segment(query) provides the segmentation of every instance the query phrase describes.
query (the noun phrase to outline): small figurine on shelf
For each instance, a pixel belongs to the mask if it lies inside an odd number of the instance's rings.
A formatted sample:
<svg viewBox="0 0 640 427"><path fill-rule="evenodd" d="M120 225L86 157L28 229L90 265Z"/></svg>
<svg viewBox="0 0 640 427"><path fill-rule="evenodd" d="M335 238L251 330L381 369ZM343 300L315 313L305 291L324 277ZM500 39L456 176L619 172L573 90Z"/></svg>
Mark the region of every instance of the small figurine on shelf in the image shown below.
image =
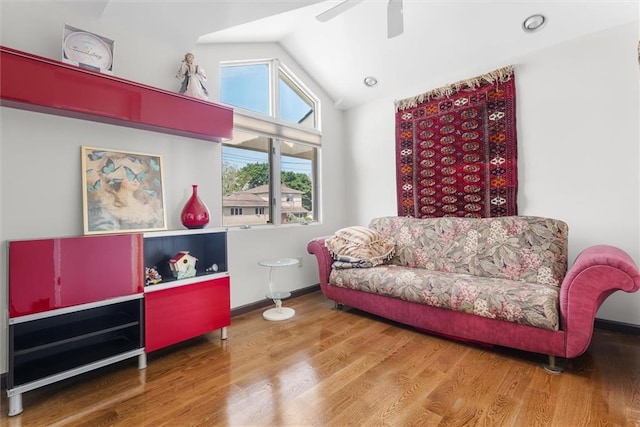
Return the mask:
<svg viewBox="0 0 640 427"><path fill-rule="evenodd" d="M159 283L162 281L162 277L158 272L155 266L153 267L145 267L145 285L151 285Z"/></svg>
<svg viewBox="0 0 640 427"><path fill-rule="evenodd" d="M208 92L203 83L207 81L207 77L203 68L201 66L194 64L195 56L191 53L186 53L176 74L176 78L183 79L181 87L179 91L182 94L204 100L208 100Z"/></svg>
<svg viewBox="0 0 640 427"><path fill-rule="evenodd" d="M190 255L189 256L189 251L181 251L175 256L169 260L169 266L175 278L180 279L192 277L196 275L196 270L195 266L198 259Z"/></svg>
<svg viewBox="0 0 640 427"><path fill-rule="evenodd" d="M209 267L205 269L206 272L213 273L218 271L219 269L218 265L215 263Z"/></svg>

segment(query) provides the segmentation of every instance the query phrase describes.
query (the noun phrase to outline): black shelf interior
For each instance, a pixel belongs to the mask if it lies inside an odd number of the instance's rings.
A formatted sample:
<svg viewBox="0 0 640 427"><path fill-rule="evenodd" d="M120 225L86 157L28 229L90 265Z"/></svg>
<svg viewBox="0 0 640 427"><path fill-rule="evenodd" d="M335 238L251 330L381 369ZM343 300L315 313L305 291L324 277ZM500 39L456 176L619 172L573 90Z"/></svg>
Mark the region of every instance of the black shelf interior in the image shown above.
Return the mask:
<svg viewBox="0 0 640 427"><path fill-rule="evenodd" d="M45 342L39 345L34 345L14 352L14 357L24 356L33 353L44 351L57 346L61 346L71 344L76 341L80 341L104 334L108 334L140 325L139 320L134 322L124 323L119 323L115 326L106 326L99 330L90 330L89 332L63 339L57 340L53 342ZM54 330L54 334L60 332Z"/></svg>
<svg viewBox="0 0 640 427"><path fill-rule="evenodd" d="M140 323L141 313L141 303L139 299L124 302L70 313L53 317L16 324L13 328L13 350L16 355L55 346L68 344L74 341L82 340L103 333L107 333L112 330L123 329Z"/></svg>
<svg viewBox="0 0 640 427"><path fill-rule="evenodd" d="M9 384L9 388L17 386L41 379L124 353L140 348L139 340L135 341L122 334L107 334L84 341L80 346L67 347L63 351L45 356L22 360L26 358L16 358L13 373L12 383Z"/></svg>
<svg viewBox="0 0 640 427"><path fill-rule="evenodd" d="M227 272L226 232L218 232L216 233L188 234L175 236L146 237L144 241L144 261L145 267L155 267L163 279L161 283L175 281L169 266L169 260L182 251L189 251L189 254L198 259L196 263L196 276L203 276L216 273ZM217 271L205 271L214 264L218 266Z"/></svg>
<svg viewBox="0 0 640 427"><path fill-rule="evenodd" d="M139 299L124 303L75 312L59 316L47 318L45 322L34 321L16 324L14 330L14 349L15 353L31 350L35 348L59 345L69 341L78 340L104 331L113 328L123 328L128 326L132 323L139 323L140 319Z"/></svg>
<svg viewBox="0 0 640 427"><path fill-rule="evenodd" d="M8 387L10 388L70 370L123 353L144 347L144 338L142 318L143 303L141 298L44 318L14 324L9 326L9 370L7 378Z"/></svg>

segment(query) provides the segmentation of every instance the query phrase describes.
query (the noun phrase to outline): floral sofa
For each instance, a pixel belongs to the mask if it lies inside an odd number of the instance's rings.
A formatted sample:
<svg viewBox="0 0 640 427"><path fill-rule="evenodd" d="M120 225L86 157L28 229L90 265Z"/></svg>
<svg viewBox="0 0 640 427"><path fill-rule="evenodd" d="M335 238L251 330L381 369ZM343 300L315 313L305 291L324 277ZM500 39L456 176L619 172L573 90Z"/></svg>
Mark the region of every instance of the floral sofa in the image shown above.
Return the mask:
<svg viewBox="0 0 640 427"><path fill-rule="evenodd" d="M567 254L568 226L556 219L526 216L496 218L433 218L385 217L373 219L368 227L348 227L331 236L317 238L307 243L308 252L317 256L321 291L339 306L346 305L424 330L460 339L514 348L549 355L549 370L556 371L555 357L572 358L581 355L590 344L596 312L604 300L615 291L636 292L640 287L640 276L634 260L621 249L606 245L592 246L581 252L568 271Z"/></svg>

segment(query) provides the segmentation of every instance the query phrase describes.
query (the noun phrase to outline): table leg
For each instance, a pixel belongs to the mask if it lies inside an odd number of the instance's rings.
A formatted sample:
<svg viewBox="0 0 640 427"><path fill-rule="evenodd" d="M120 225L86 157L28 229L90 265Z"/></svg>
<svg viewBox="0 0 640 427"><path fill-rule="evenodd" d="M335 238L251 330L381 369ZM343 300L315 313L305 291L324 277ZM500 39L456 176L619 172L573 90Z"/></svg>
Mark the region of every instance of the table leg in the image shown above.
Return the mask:
<svg viewBox="0 0 640 427"><path fill-rule="evenodd" d="M269 292L272 293L273 293L272 282L272 277L273 267L270 267L269 270L268 276L268 280Z"/></svg>

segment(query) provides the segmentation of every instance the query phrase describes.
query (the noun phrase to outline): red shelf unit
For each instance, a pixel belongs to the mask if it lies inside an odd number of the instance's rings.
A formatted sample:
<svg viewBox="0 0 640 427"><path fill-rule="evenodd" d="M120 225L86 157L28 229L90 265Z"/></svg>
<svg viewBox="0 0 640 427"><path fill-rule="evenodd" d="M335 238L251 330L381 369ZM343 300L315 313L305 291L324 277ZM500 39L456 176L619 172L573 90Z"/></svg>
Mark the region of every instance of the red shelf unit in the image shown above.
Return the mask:
<svg viewBox="0 0 640 427"><path fill-rule="evenodd" d="M9 259L9 322L7 392L10 417L22 412L22 393L137 356L140 369L146 366L144 348L143 239L141 234L59 238L10 241L8 245Z"/></svg>
<svg viewBox="0 0 640 427"><path fill-rule="evenodd" d="M95 72L39 56L0 46L0 61L2 68L0 75L0 105L15 108L123 126L217 142L232 138L233 109L116 77Z"/></svg>
<svg viewBox="0 0 640 427"><path fill-rule="evenodd" d="M145 349L147 353L220 329L220 338L224 341L227 337L227 327L231 324L230 307L230 279L227 267L227 232L221 229L197 229L144 233L144 263L146 267L154 266L163 278L160 283L144 286L145 312ZM185 279L174 279L167 263L175 254L183 250L188 250L190 254L197 258L196 275ZM215 265L215 272L210 269Z"/></svg>
<svg viewBox="0 0 640 427"><path fill-rule="evenodd" d="M201 229L156 232L9 241L9 333L7 387L10 417L22 412L22 393L137 356L139 369L145 368L147 353L220 329L220 339L227 340L227 328L230 324L230 279L227 267L226 229ZM168 270L167 261L180 250L188 250L199 258L196 276L184 279L174 279ZM156 266L165 278L160 284L144 286L144 266Z"/></svg>

